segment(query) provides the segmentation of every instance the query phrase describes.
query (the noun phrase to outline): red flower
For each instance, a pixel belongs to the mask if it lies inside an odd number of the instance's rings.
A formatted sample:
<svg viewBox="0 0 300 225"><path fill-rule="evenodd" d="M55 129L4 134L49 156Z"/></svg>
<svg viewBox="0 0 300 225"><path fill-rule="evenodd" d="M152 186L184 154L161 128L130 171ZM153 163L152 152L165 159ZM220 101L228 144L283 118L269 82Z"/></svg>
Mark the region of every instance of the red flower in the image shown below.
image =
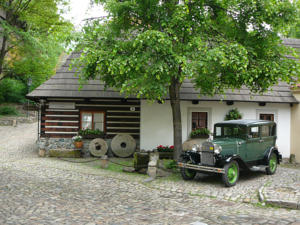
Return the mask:
<svg viewBox="0 0 300 225"><path fill-rule="evenodd" d="M173 144L171 147L170 145L170 149L174 149L174 148Z"/></svg>

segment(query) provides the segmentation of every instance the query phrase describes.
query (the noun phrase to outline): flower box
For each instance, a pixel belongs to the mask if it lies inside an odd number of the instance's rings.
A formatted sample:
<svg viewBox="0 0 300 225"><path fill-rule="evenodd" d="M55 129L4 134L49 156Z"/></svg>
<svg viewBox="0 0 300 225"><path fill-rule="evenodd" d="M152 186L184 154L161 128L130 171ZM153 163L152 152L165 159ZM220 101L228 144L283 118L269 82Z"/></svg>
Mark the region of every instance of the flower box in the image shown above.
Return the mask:
<svg viewBox="0 0 300 225"><path fill-rule="evenodd" d="M107 136L104 134L85 134L87 135L82 135L82 138L85 139L93 139L100 138L104 138Z"/></svg>
<svg viewBox="0 0 300 225"><path fill-rule="evenodd" d="M201 134L193 136L190 138L195 139L200 138L201 139L205 139L209 138L209 135L202 134L200 135Z"/></svg>
<svg viewBox="0 0 300 225"><path fill-rule="evenodd" d="M159 152L159 159L173 159L173 152L169 152L171 151L167 152Z"/></svg>

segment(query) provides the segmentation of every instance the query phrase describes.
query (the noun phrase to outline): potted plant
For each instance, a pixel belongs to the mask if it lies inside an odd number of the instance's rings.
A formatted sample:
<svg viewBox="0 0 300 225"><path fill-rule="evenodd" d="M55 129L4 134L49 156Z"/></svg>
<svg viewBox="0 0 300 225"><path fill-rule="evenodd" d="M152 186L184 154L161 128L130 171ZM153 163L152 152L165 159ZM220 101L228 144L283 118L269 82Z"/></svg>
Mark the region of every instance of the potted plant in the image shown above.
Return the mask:
<svg viewBox="0 0 300 225"><path fill-rule="evenodd" d="M190 133L190 137L193 138L209 138L210 133L211 133L209 129L205 128L199 128L194 130Z"/></svg>
<svg viewBox="0 0 300 225"><path fill-rule="evenodd" d="M74 143L75 148L81 149L83 146L83 144L82 137L78 135L73 137L72 138L72 139Z"/></svg>
<svg viewBox="0 0 300 225"><path fill-rule="evenodd" d="M159 147L158 145L156 149L159 153L159 158L162 159L172 159L173 157L174 146L173 145L171 146L167 146L159 145Z"/></svg>
<svg viewBox="0 0 300 225"><path fill-rule="evenodd" d="M242 115L238 110L236 107L235 109L229 110L227 114L225 116L224 120L235 120L242 119Z"/></svg>
<svg viewBox="0 0 300 225"><path fill-rule="evenodd" d="M84 139L88 139L103 138L105 135L106 134L102 131L98 129L94 130L90 129L83 129L79 131L79 135L81 135Z"/></svg>

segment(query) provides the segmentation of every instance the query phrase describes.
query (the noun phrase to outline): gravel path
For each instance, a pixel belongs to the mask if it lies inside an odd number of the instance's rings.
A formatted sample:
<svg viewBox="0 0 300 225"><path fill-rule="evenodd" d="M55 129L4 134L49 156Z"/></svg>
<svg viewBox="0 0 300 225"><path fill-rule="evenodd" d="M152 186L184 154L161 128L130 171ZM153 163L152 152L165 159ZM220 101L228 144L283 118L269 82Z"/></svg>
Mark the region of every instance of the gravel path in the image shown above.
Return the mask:
<svg viewBox="0 0 300 225"><path fill-rule="evenodd" d="M213 178L200 178L193 182L169 182L156 181L152 183L142 183L146 176L136 176L116 173L81 164L74 164L54 159L37 157L34 142L36 138L36 124L21 125L17 128L7 127L0 127L0 136L3 144L0 149L0 224L117 224L192 224L196 225L213 224L300 224L300 212L296 210L290 210L274 208L260 207L254 204L246 204L241 201L229 201L216 197L208 197L200 193L205 193L205 188L222 193L229 192L236 192L247 186L247 181L242 181L238 189L231 189L225 188ZM299 170L281 168L279 172L286 175L296 173L296 180ZM251 182L256 179L268 179L261 175L252 177ZM196 190L190 194L189 190Z"/></svg>

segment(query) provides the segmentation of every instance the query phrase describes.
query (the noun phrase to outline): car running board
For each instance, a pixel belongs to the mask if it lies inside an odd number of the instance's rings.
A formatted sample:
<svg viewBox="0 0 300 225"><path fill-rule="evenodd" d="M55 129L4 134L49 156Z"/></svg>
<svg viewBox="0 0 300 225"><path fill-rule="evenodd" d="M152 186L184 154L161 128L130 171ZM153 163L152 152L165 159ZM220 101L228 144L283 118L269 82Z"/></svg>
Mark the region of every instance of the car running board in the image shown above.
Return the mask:
<svg viewBox="0 0 300 225"><path fill-rule="evenodd" d="M257 171L261 171L265 170L268 166L262 165L258 166L254 166L249 168L249 170L254 172Z"/></svg>

